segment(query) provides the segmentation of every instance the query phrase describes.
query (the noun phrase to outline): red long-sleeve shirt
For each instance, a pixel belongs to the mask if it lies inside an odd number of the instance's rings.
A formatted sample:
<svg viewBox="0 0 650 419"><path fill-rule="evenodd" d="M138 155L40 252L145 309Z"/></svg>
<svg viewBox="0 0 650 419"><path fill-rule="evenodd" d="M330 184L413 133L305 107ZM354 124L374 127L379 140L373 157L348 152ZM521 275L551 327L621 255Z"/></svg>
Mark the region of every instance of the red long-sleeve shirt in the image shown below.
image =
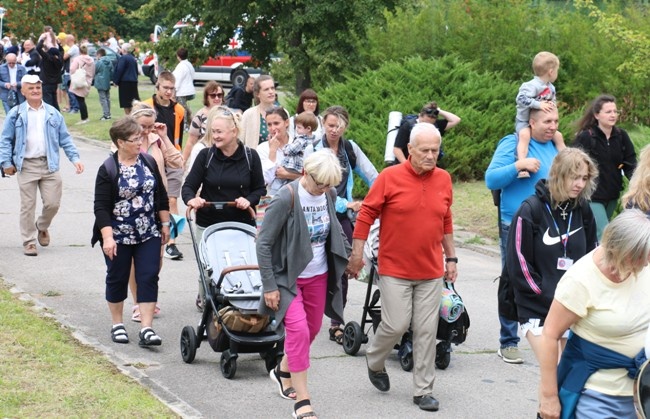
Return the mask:
<svg viewBox="0 0 650 419"><path fill-rule="evenodd" d="M405 279L417 280L443 277L444 272L442 242L444 235L453 233L453 225L451 207L453 200L451 177L445 170L438 168L420 175L416 174L409 161L384 169L378 176L365 199L356 221L356 225L353 235L354 239L367 239L370 227L376 218L381 217L379 240L378 269L380 274Z"/></svg>

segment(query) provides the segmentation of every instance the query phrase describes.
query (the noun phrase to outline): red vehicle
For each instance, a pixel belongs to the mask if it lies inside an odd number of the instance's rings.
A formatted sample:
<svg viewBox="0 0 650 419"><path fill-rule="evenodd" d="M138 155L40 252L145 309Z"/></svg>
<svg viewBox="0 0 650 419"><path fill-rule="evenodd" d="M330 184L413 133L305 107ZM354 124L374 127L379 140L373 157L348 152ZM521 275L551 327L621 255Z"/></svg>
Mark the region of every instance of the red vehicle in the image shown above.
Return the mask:
<svg viewBox="0 0 650 419"><path fill-rule="evenodd" d="M244 87L247 77L258 77L262 74L262 70L258 68L253 68L246 65L252 59L248 52L241 49L241 42L239 38L240 29L237 29L230 41L226 49L226 54L218 55L209 59L203 64L195 68L195 82L204 82L212 80L225 84ZM154 54L150 54L144 59L142 67L143 73L155 84L159 70L157 56ZM183 28L190 26L191 23L180 21L175 25L171 37L179 37ZM155 26L152 42L157 42L159 34L163 31L161 27L157 25Z"/></svg>

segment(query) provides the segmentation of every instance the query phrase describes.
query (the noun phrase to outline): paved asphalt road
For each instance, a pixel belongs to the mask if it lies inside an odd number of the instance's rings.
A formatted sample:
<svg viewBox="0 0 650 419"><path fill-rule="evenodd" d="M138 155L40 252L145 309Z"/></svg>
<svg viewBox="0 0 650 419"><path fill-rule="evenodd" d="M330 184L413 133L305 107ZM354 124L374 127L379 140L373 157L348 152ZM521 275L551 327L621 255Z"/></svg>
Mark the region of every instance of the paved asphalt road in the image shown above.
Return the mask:
<svg viewBox="0 0 650 419"><path fill-rule="evenodd" d="M94 178L98 168L108 153L107 148L94 142L76 140L87 172L75 176L73 167L62 154L62 173L64 184L62 207L50 230L53 243L47 248L38 248L38 258L23 256L18 224L19 196L15 178L0 179L0 193L3 203L0 213L0 273L16 292L23 292L49 308L62 323L70 328L81 341L104 353L127 374L138 380L183 417L244 418L289 418L292 410L292 403L279 397L276 387L269 379L263 362L256 354L240 355L236 376L231 381L223 378L219 366L220 354L213 351L206 342L198 349L195 362L187 365L180 359L179 340L183 326L199 324L199 315L194 306L198 273L187 230L177 242L185 255L183 262L166 260L161 274L159 300L163 310L153 325L164 341L159 349L143 349L137 346L138 324L125 320L132 342L127 345L113 344L110 338L110 317L104 298L104 263L99 247L90 248ZM498 346L498 321L496 311L496 284L492 279L499 274L500 260L494 253L489 255L464 248L458 250L460 275L456 287L466 302L472 323L467 341L453 350L450 367L437 373L434 395L440 400L441 408L437 414L420 411L412 402L412 375L401 370L396 354L387 359L387 368L391 381L391 392L379 393L368 381L364 356L365 344L356 357L346 355L341 347L328 340L325 321L311 351L310 387L313 405L321 418L387 418L410 417L471 418L522 418L535 416L537 401L538 366L527 344L522 342L525 365L506 365L495 353ZM366 284L351 280L346 320L360 320ZM130 303L125 314L125 319L130 319Z"/></svg>

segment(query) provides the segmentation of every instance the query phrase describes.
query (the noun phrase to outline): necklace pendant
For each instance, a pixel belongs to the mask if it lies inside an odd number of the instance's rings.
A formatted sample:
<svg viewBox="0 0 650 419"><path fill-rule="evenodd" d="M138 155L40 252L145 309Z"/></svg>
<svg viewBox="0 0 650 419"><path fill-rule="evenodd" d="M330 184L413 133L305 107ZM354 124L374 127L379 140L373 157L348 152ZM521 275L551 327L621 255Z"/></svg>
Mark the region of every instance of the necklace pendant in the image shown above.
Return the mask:
<svg viewBox="0 0 650 419"><path fill-rule="evenodd" d="M566 220L567 214L565 210L563 208L560 215L565 222Z"/></svg>

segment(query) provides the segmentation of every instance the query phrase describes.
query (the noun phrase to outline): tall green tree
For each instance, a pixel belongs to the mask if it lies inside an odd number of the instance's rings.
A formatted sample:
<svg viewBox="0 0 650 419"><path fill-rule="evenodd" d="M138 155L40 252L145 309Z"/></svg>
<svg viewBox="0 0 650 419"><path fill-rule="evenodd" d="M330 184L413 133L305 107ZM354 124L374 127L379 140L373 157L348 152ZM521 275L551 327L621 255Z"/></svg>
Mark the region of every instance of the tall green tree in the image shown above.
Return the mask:
<svg viewBox="0 0 650 419"><path fill-rule="evenodd" d="M252 1L230 0L189 0L181 2L174 0L154 0L140 10L144 14L157 10L168 10L166 22L171 25L180 19L187 18L203 25L187 32L181 39L162 41L156 50L168 56L176 45L190 46L193 60L199 61L224 50L237 27L241 27L241 37L244 48L250 52L258 64L269 65L272 55L280 53L290 60L295 76L297 93L312 85L315 70L326 78L337 78L344 70L357 68L358 62L358 52L359 40L364 39L369 25L384 19L384 9L393 10L399 0L265 0ZM188 11L193 11L189 17Z"/></svg>

